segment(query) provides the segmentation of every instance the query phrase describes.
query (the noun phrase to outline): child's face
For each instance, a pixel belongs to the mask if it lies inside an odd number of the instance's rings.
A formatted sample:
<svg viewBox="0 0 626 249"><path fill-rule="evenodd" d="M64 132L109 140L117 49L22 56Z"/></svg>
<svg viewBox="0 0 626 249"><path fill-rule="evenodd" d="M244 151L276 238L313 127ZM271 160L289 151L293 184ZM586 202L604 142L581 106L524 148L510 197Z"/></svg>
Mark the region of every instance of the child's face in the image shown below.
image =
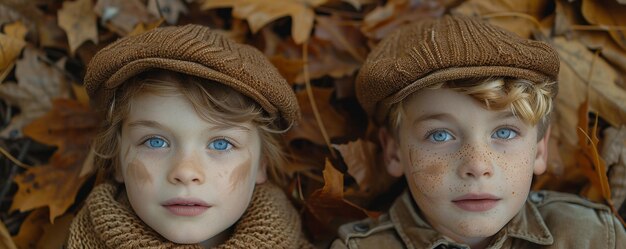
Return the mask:
<svg viewBox="0 0 626 249"><path fill-rule="evenodd" d="M500 111L490 111L470 96L446 88L434 90L430 89L421 90L405 100L404 105L405 114L398 132L399 141L385 132L381 132L388 172L396 176L405 175L412 195L423 215L433 228L455 241L470 244L483 243L507 224L518 212L527 198L533 174L541 174L545 170L547 139L537 140L537 128L526 124L521 120L512 115L509 109Z"/></svg>
<svg viewBox="0 0 626 249"><path fill-rule="evenodd" d="M265 167L260 161L260 141L257 129L251 124L242 124L242 127L219 125L207 122L198 115L189 101L182 95L159 95L144 93L133 98L131 102L131 110L122 127L120 155L121 165L121 178L125 185L128 198L136 214L148 225L168 240L179 243L207 243L210 238L217 238L240 218L248 206L256 183L261 183L266 180Z"/></svg>

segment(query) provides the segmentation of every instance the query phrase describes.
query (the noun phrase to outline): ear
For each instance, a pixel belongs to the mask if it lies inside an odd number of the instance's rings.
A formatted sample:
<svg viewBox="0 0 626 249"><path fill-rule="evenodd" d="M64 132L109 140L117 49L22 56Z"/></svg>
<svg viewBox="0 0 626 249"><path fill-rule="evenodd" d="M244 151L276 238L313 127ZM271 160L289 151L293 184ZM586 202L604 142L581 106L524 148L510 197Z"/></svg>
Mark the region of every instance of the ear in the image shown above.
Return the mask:
<svg viewBox="0 0 626 249"><path fill-rule="evenodd" d="M387 171L391 176L398 177L402 176L404 174L404 170L400 161L399 152L400 154L398 142L394 137L385 127L379 129L379 133L378 133L381 144L383 156L383 160L386 167Z"/></svg>
<svg viewBox="0 0 626 249"><path fill-rule="evenodd" d="M543 174L546 170L547 169L548 151L548 142L549 140L551 127L549 126L548 126L544 135L537 143L537 149L535 158L534 163L534 171L533 171L535 175L539 175Z"/></svg>
<svg viewBox="0 0 626 249"><path fill-rule="evenodd" d="M267 181L267 163L266 159L262 159L259 163L256 176L256 184L261 184Z"/></svg>

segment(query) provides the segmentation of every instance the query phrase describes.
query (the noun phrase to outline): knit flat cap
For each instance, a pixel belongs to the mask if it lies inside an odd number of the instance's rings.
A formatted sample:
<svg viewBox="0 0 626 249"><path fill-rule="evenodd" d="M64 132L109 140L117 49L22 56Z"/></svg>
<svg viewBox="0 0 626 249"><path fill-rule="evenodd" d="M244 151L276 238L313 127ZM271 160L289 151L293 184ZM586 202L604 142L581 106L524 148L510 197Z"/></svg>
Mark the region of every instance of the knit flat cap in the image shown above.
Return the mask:
<svg viewBox="0 0 626 249"><path fill-rule="evenodd" d="M93 58L88 66L85 78L85 86L94 106L98 110L104 110L110 105L116 88L132 77L145 71L156 68L178 72L214 81L226 85L256 101L269 115L279 117L283 125L293 124L300 116L296 97L290 86L277 70L260 51L250 46L237 43L204 26L190 24L178 27L167 27L159 28L137 35L123 38L109 45L98 52Z"/></svg>
<svg viewBox="0 0 626 249"><path fill-rule="evenodd" d="M379 124L385 122L391 106L418 90L437 83L468 78L497 77L511 77L529 80L536 83L556 82L559 69L559 60L557 52L546 43L522 38L514 34L475 18L469 17L448 15L437 19L431 19L409 24L385 37L368 56L357 76L355 88L358 100L367 113ZM551 83L552 90L556 93L558 86Z"/></svg>

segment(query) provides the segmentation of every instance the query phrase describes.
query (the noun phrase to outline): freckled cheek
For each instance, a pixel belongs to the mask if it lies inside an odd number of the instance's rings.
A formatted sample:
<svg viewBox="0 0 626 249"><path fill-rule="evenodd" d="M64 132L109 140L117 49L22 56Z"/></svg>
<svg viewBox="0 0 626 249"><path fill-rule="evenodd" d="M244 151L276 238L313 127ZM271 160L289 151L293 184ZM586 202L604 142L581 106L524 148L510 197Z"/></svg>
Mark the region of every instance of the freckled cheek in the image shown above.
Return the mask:
<svg viewBox="0 0 626 249"><path fill-rule="evenodd" d="M426 196L436 196L446 191L443 187L444 186L445 176L451 171L450 166L453 159L448 155L443 153L433 152L428 150L412 149L409 154L409 168L406 173L408 182L414 189L422 193Z"/></svg>

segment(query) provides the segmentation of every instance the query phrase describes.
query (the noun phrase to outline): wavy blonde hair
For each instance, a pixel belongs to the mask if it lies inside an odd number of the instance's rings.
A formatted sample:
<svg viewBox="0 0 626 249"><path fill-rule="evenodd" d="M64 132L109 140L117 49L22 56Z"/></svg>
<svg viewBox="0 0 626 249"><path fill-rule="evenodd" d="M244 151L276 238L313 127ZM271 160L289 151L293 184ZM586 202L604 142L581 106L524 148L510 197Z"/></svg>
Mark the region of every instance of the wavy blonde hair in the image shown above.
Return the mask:
<svg viewBox="0 0 626 249"><path fill-rule="evenodd" d="M93 142L93 149L96 155L94 162L96 169L102 169L104 178L112 178L120 168L119 161L120 144L122 124L129 114L131 107L131 100L140 93L149 92L159 94L178 92L188 99L198 114L206 121L218 124L238 126L244 123L250 122L258 128L261 144L261 159L267 163L268 178L274 183L284 186L287 180L286 161L279 135L287 130L278 129L277 122L277 117L270 117L255 101L225 85L201 78L165 70L152 70L138 75L124 83L115 93L113 100L107 112L104 124L101 128L101 132L96 136Z"/></svg>
<svg viewBox="0 0 626 249"><path fill-rule="evenodd" d="M466 94L481 102L489 110L502 110L506 108L510 108L513 114L521 119L525 123L538 126L538 139L541 139L545 133L549 125L552 108L552 100L555 95L553 91L553 85L557 82L547 82L537 84L529 80L513 78L478 78L476 79L465 79L445 82L426 87L430 89L448 88L458 92ZM397 134L400 125L404 116L403 103L402 101L393 105L390 110L388 119L386 124L393 134Z"/></svg>

